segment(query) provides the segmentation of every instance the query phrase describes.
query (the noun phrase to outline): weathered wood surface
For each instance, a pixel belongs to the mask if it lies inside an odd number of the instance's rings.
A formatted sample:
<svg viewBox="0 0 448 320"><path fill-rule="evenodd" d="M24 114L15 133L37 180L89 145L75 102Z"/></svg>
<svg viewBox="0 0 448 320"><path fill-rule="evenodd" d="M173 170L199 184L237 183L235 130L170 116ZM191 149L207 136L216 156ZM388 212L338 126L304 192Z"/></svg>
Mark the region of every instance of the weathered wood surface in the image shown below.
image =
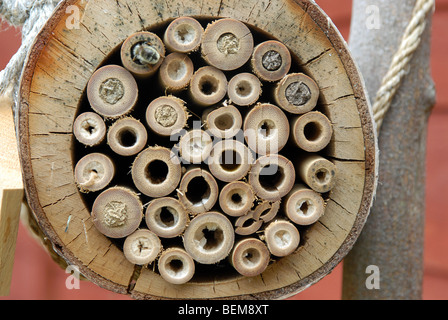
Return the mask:
<svg viewBox="0 0 448 320"><path fill-rule="evenodd" d="M355 246L344 261L343 299L420 299L422 295L423 265L423 248L425 217L425 169L427 121L435 99L434 85L431 76L430 60L431 22L431 13L426 19L426 30L423 34L420 46L415 53L407 75L404 79L384 120L379 136L379 180L375 202L364 229ZM350 41L350 48L363 74L370 97L374 98L387 71L392 57L398 47L415 5L415 0L398 1L356 0L353 4L353 14ZM366 279L370 274L365 272L370 265L379 267L379 289L369 289L366 285ZM378 15L369 18L379 18L379 29L366 27L366 18L375 11L368 11L368 6L378 9Z"/></svg>
<svg viewBox="0 0 448 320"><path fill-rule="evenodd" d="M341 260L353 245L362 228L370 207L375 187L376 175L376 141L370 113L364 92L363 84L341 37L330 21L314 4L307 0L293 1L282 0L262 1L204 1L199 4L194 1L133 1L121 2L109 0L87 1L72 0L63 3L43 30L30 54L21 88L19 125L21 157L29 203L42 229L60 252L70 263L77 265L87 278L106 289L140 298L277 298L294 294L328 274ZM97 231L73 179L72 128L78 105L90 76L106 57L131 34L176 17L185 15L199 17L232 17L264 30L289 47L295 53L303 71L313 76L321 91L320 104L332 123L335 132L327 154L334 162L339 173L335 188L331 193L326 213L319 222L312 226L304 236L304 244L293 254L274 263L261 275L253 278L215 276L181 285L169 284L158 274L147 268L136 268L126 260L122 252L109 240ZM78 6L81 14L79 28L68 29L66 9L71 5ZM71 217L69 228L66 221Z"/></svg>
<svg viewBox="0 0 448 320"><path fill-rule="evenodd" d="M0 97L0 139L1 143L0 152L0 296L5 296L9 295L12 274L14 262L14 258L18 228L19 227L20 213L23 200L24 192L17 145L12 109L12 101L5 96Z"/></svg>

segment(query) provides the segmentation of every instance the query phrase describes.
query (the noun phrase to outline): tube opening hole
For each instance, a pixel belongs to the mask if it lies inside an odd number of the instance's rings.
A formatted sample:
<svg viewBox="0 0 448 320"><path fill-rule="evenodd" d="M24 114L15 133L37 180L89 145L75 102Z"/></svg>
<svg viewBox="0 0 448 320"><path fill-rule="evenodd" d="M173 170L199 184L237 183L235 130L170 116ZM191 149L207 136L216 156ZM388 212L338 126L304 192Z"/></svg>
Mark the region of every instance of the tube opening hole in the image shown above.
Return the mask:
<svg viewBox="0 0 448 320"><path fill-rule="evenodd" d="M217 92L219 85L218 80L213 77L209 76L205 76L201 78L199 82L199 90L205 95L211 95Z"/></svg>
<svg viewBox="0 0 448 320"><path fill-rule="evenodd" d="M242 255L243 259L242 259L244 264L247 266L252 267L257 265L260 261L261 255L259 251L253 248L248 248L250 249L245 250Z"/></svg>
<svg viewBox="0 0 448 320"><path fill-rule="evenodd" d="M187 190L185 194L186 198L194 205L198 205L202 204L207 201L210 196L211 192L210 186L206 180L201 176L197 176L199 177L195 177L189 182Z"/></svg>
<svg viewBox="0 0 448 320"><path fill-rule="evenodd" d="M215 126L220 130L224 131L232 128L234 124L234 119L232 115L227 113L225 113L216 117L214 121Z"/></svg>
<svg viewBox="0 0 448 320"><path fill-rule="evenodd" d="M330 175L327 169L323 168L319 169L318 169L315 174L316 179L319 184L324 184L328 182L330 178Z"/></svg>
<svg viewBox="0 0 448 320"><path fill-rule="evenodd" d="M245 97L249 96L252 93L253 89L251 83L245 80L242 80L236 84L235 89L236 94L241 97Z"/></svg>
<svg viewBox="0 0 448 320"><path fill-rule="evenodd" d="M137 140L137 135L135 131L130 128L124 128L118 132L117 137L117 142L122 146L126 148L132 147L136 144Z"/></svg>
<svg viewBox="0 0 448 320"><path fill-rule="evenodd" d="M176 225L176 218L174 213L176 212L173 208L169 207L161 207L159 214L158 212L159 223L162 227L167 228L172 227Z"/></svg>
<svg viewBox="0 0 448 320"><path fill-rule="evenodd" d="M271 137L276 134L277 129L275 124L272 120L266 119L259 124L259 133L262 137L266 139Z"/></svg>
<svg viewBox="0 0 448 320"><path fill-rule="evenodd" d="M319 140L320 137L322 133L322 128L319 123L315 122L310 122L306 124L304 128L304 135L307 140L313 142Z"/></svg>
<svg viewBox="0 0 448 320"><path fill-rule="evenodd" d="M259 182L261 186L265 189L269 191L276 191L281 186L285 179L285 176L283 168L282 168L277 165L273 164L270 164L262 168L259 174Z"/></svg>
<svg viewBox="0 0 448 320"><path fill-rule="evenodd" d="M215 228L210 228L206 227L201 231L204 242L203 249L209 251L217 249L220 247L224 240L224 235L223 230L217 227Z"/></svg>
<svg viewBox="0 0 448 320"><path fill-rule="evenodd" d="M230 172L235 171L241 166L242 160L241 156L234 150L225 150L221 155L220 160L220 164L223 169Z"/></svg>
<svg viewBox="0 0 448 320"><path fill-rule="evenodd" d="M148 164L145 171L146 179L150 181L153 184L160 184L164 182L167 178L168 173L169 169L167 164L163 161L159 160L154 160Z"/></svg>

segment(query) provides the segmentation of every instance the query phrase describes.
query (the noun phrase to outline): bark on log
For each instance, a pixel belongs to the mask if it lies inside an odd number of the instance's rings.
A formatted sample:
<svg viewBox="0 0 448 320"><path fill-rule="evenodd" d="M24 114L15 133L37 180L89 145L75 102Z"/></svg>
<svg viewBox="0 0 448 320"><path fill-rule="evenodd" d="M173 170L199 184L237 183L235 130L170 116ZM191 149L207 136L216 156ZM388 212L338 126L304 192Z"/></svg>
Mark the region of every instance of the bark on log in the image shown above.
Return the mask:
<svg viewBox="0 0 448 320"><path fill-rule="evenodd" d="M425 216L425 161L427 121L435 99L435 91L430 71L431 14L426 19L426 29L422 36L422 41L414 56L407 74L385 118L379 134L380 165L378 187L374 204L365 227L353 249L344 261L343 299L420 299L422 295L424 224ZM353 7L350 40L351 51L364 77L369 95L372 100L380 86L382 78L387 72L392 57L398 47L415 5L416 0L396 1L370 0L354 0ZM368 266L378 266L379 276L379 289L369 289ZM368 28L374 17L376 11L379 15L379 29Z"/></svg>

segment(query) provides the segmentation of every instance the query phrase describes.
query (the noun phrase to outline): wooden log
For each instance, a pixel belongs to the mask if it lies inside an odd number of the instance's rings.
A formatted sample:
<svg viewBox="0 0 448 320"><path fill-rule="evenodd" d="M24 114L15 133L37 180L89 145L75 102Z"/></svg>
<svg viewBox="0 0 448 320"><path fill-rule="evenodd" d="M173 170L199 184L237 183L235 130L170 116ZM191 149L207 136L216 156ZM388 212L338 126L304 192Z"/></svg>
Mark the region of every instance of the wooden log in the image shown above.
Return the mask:
<svg viewBox="0 0 448 320"><path fill-rule="evenodd" d="M19 130L21 159L30 206L46 236L70 263L76 265L87 278L105 288L137 298L209 299L214 298L278 298L300 291L329 273L342 259L351 248L364 224L375 188L376 170L376 156L375 135L362 81L342 39L328 18L313 2L306 0L273 0L269 4L252 0L248 2L208 1L201 3L185 0L182 6L177 0L159 1L150 4L142 1L130 0L126 9L118 1L88 2L77 0L69 0L62 3L36 40L25 66L20 95ZM324 113L333 124L334 137L322 155L329 157L338 169L335 187L327 195L326 213L318 222L306 228L306 237L296 250L287 256L278 259L260 275L252 277L236 276L230 265L224 267L224 272L201 273L196 280L177 286L166 281L157 269L137 268L124 257L122 250L96 228L83 194L77 189L73 175L74 159L79 159L85 148L73 148L73 122L80 113L90 108L83 94L90 78L97 69L106 64L120 60L119 51L124 41L131 35L142 30L158 31L179 16L201 16L202 26L223 16L239 21L248 27L251 33L257 33L257 41L275 39L286 45L294 58L295 68L313 78L319 88L319 100L315 109ZM161 147L168 140L166 136L151 135L150 147L142 151L146 158L137 179L147 180L144 170ZM70 5L79 6L83 13L83 23L80 29L67 32L65 8ZM159 95L158 91L149 89L137 94L147 100L138 102L130 115L142 115L141 105L146 106ZM183 170L180 164L173 168L177 181L163 191L181 197L176 188ZM213 105L208 99L204 104L191 103L191 114L200 119L203 107ZM140 194L140 198L162 197L162 193L145 195L148 190L158 190L161 184L153 184ZM137 77L140 86L157 81L157 77L143 80ZM232 75L248 71L250 67L247 63L241 69L227 74ZM289 157L297 152L297 148L282 149ZM67 218L72 215L69 231L65 232ZM206 238L202 230L198 234L199 240ZM265 91L263 95L271 101L271 94ZM216 104L226 99L227 87L223 96ZM192 102L191 97L186 94L181 97ZM164 176L164 170L151 170ZM123 160L126 167L131 165L130 160ZM236 235L231 223L230 234ZM214 265L207 265L212 270L216 270Z"/></svg>

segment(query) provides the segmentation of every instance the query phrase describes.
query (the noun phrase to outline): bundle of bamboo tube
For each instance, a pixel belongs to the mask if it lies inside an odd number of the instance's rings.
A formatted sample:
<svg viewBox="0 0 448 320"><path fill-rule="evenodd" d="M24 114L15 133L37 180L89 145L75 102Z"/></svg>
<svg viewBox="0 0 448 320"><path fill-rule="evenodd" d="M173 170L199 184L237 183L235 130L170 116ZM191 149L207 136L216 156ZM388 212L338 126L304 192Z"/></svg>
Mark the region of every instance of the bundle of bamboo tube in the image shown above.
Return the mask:
<svg viewBox="0 0 448 320"><path fill-rule="evenodd" d="M336 166L324 155L333 134L332 124L319 104L319 88L310 76L305 74L290 51L284 44L254 30L236 19L226 18L210 21L181 16L162 28L135 33L129 36L116 54L111 56L92 76L87 87L87 98L82 104L73 126L78 160L75 169L75 181L90 207L95 227L106 236L116 240L126 258L132 263L153 268L167 281L174 284L186 283L194 277L198 265L217 265L235 269L239 274L249 277L259 275L279 257L288 256L302 246L301 232L320 219L325 212L327 194L334 186L337 174Z"/></svg>

